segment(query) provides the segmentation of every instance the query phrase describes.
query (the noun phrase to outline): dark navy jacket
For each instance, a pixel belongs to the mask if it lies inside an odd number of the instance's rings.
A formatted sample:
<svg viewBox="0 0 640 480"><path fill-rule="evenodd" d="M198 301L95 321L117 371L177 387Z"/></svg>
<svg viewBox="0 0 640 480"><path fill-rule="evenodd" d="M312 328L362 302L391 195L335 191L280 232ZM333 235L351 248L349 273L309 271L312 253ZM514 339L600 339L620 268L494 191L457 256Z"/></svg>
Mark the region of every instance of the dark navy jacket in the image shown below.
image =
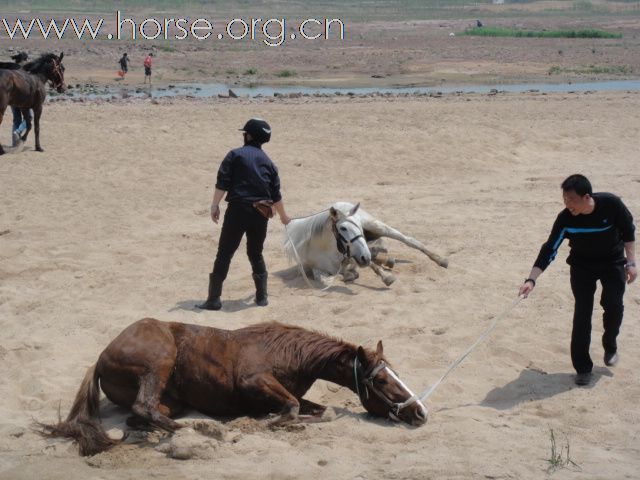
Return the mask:
<svg viewBox="0 0 640 480"><path fill-rule="evenodd" d="M263 150L257 144L247 144L242 147L230 151L220 165L217 176L216 188L227 192L226 202L251 203L260 200L271 200L275 203L281 200L280 181L277 168Z"/></svg>
<svg viewBox="0 0 640 480"><path fill-rule="evenodd" d="M624 243L635 241L635 228L631 214L620 198L610 193L601 192L591 195L595 202L594 211L590 214L573 216L566 208L557 217L548 240L543 244L534 265L542 270L546 269L556 256L558 249L564 238L568 238L571 251L567 259L567 264L582 266L586 265L599 266L604 266L608 264L624 264Z"/></svg>

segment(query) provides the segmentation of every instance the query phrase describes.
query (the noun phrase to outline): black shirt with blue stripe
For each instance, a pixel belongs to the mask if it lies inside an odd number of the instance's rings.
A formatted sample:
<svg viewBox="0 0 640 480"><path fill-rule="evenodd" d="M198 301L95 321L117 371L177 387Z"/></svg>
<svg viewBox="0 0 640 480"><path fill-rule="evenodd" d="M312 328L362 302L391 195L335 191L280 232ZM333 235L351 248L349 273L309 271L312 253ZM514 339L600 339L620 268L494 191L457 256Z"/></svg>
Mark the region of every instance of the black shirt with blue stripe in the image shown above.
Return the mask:
<svg viewBox="0 0 640 480"><path fill-rule="evenodd" d="M560 245L565 238L569 239L570 253L567 259L567 264L581 266L600 266L625 264L624 243L635 241L635 228L632 215L619 197L610 193L601 192L592 194L595 204L593 212L589 214L572 215L566 207L557 217L548 240L543 244L534 265L544 271L555 258Z"/></svg>
<svg viewBox="0 0 640 480"><path fill-rule="evenodd" d="M261 200L271 200L275 203L281 200L280 181L277 167L258 144L248 143L242 147L231 150L225 157L218 170L216 188L227 192L226 202L251 203Z"/></svg>

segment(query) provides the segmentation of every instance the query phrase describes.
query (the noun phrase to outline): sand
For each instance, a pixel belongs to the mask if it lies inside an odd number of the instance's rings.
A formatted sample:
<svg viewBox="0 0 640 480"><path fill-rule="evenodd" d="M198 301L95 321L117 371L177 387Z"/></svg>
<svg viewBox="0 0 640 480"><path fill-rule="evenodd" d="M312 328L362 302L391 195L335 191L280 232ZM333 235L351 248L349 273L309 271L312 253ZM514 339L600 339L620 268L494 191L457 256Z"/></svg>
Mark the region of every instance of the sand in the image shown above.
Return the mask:
<svg viewBox="0 0 640 480"><path fill-rule="evenodd" d="M158 433L132 433L128 442L105 453L83 459L70 441L43 439L32 430L33 420L49 422L66 415L85 372L109 341L130 323L145 316L229 329L273 319L319 330L371 348L381 338L387 356L404 381L418 392L427 388L511 304L562 204L559 183L568 175L580 171L590 177L596 189L619 193L636 217L640 216L638 155L640 94L636 93L467 95L438 98L247 100L132 100L106 104L56 103L46 105L42 127L43 154L33 151L33 137L22 152L0 157L0 479L197 478L493 479L502 478L536 479L548 476L552 431L568 465L555 475L562 478L636 478L640 462L640 361L638 354L640 295L637 283L628 287L625 320L619 342L621 361L614 369L602 366L600 306L595 306L592 351L596 381L588 388L576 388L568 351L572 312L565 244L531 296L506 314L490 337L429 397L430 422L416 430L369 417L351 391L318 381L307 397L333 409L327 422L271 432L247 417L225 425L192 413L179 421L193 426L172 438ZM292 278L282 246L283 225L272 220L264 251L269 269L270 306L255 307L249 265L242 246L233 261L220 312L199 312L193 305L203 299L219 233L208 212L216 171L223 156L241 140L236 128L254 114L269 119L274 139L265 148L280 168L286 207L291 216L312 214L339 200L361 202L364 209L450 258L450 269L442 269L417 251L390 240L391 251L400 261L394 270L398 280L389 289L368 269L352 285L337 281L327 296L308 288L299 277ZM103 420L114 436L125 429L125 414L104 399ZM0 134L5 144L10 134L5 121Z"/></svg>

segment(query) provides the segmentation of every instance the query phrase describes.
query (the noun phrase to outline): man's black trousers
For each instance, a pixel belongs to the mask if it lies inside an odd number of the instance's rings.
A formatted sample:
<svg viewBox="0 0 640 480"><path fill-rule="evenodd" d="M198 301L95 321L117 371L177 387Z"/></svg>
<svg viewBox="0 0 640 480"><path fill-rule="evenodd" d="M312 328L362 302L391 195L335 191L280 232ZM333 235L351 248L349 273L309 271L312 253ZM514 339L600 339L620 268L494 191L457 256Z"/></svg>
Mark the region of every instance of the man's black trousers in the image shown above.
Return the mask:
<svg viewBox="0 0 640 480"><path fill-rule="evenodd" d="M572 265L570 271L571 285L575 301L572 336L571 341L571 355L573 366L578 373L592 372L593 364L589 352L591 337L593 307L597 281L600 280L602 287L600 303L604 310L603 319L604 331L602 341L605 352L612 353L617 351L616 339L619 332L623 317L623 298L626 281L626 274L624 265L584 266Z"/></svg>
<svg viewBox="0 0 640 480"><path fill-rule="evenodd" d="M222 281L227 277L231 260L239 245L244 234L246 234L247 254L254 274L266 273L266 266L262 255L263 247L267 232L268 220L257 212L251 204L246 204L233 202L228 204L225 214L219 241L218 250L213 269L214 276Z"/></svg>

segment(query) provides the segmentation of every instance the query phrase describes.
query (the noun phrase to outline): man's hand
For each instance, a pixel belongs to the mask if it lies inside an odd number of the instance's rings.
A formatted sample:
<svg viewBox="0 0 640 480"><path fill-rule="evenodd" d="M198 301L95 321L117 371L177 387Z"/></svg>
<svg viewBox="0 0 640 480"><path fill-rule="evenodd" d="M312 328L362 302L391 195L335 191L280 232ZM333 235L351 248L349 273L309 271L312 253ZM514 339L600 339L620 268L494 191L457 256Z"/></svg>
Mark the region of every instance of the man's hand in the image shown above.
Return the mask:
<svg viewBox="0 0 640 480"><path fill-rule="evenodd" d="M530 280L526 280L522 285L519 290L519 292L518 296L524 296L525 298L528 297L529 293L533 290L535 286L534 282Z"/></svg>
<svg viewBox="0 0 640 480"><path fill-rule="evenodd" d="M280 215L280 219L282 224L284 225L288 225L290 222L291 220L292 219L285 214L284 215Z"/></svg>
<svg viewBox="0 0 640 480"><path fill-rule="evenodd" d="M211 204L211 217L213 222L217 224L219 220L220 214L220 210L219 205L215 204Z"/></svg>
<svg viewBox="0 0 640 480"><path fill-rule="evenodd" d="M636 280L637 276L637 268L638 267L629 265L625 267L626 269L627 279L627 283L630 284Z"/></svg>

